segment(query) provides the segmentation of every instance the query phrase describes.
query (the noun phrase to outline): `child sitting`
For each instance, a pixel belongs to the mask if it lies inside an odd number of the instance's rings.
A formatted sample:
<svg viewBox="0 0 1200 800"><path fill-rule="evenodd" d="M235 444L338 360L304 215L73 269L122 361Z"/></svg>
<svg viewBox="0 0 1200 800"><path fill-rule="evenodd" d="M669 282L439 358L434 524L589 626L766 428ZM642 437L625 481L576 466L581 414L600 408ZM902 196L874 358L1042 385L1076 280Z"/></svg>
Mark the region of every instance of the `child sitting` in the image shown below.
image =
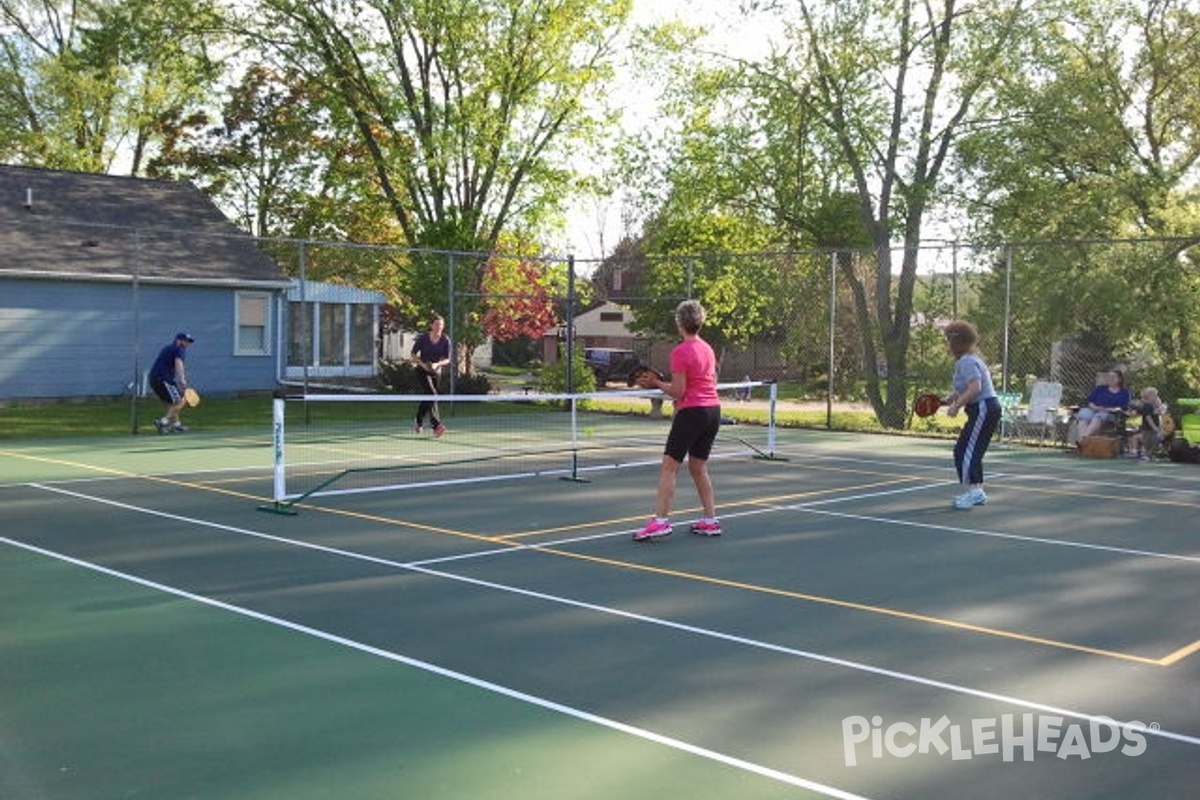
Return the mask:
<svg viewBox="0 0 1200 800"><path fill-rule="evenodd" d="M1132 439L1130 456L1145 461L1153 460L1153 454L1163 437L1162 426L1162 416L1166 409L1155 387L1147 387L1140 393L1140 400L1136 407L1136 412L1142 416L1138 436Z"/></svg>

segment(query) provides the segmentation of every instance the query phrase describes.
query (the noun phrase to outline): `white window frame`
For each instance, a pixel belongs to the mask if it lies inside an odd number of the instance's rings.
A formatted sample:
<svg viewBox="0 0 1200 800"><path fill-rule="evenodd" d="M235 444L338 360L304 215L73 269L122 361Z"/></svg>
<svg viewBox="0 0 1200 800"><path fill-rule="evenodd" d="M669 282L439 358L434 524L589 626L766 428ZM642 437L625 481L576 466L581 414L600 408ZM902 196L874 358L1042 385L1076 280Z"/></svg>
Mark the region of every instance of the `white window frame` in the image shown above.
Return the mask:
<svg viewBox="0 0 1200 800"><path fill-rule="evenodd" d="M272 296L269 292L255 291L240 291L235 293L234 324L234 356L272 356ZM263 332L261 346L257 342L252 345L242 343L242 307L243 301L252 299L261 302L264 314L262 325Z"/></svg>

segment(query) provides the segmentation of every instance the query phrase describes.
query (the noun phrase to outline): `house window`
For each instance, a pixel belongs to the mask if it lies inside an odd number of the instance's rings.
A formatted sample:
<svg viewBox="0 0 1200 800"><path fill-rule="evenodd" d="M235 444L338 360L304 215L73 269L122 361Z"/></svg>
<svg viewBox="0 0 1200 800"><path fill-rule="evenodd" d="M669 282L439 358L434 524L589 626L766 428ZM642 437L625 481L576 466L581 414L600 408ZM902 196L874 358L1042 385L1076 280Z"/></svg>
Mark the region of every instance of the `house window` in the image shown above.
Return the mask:
<svg viewBox="0 0 1200 800"><path fill-rule="evenodd" d="M368 366L374 364L375 360L376 339L375 334L376 327L374 306L363 304L356 304L351 306L351 313L349 335L349 363L353 365Z"/></svg>
<svg viewBox="0 0 1200 800"><path fill-rule="evenodd" d="M619 323L624 321L624 313L619 311L613 312L614 311L605 312L601 311L599 317L601 322L614 322Z"/></svg>
<svg viewBox="0 0 1200 800"><path fill-rule="evenodd" d="M345 327L346 315L346 306L343 304L319 303L318 328L318 366L343 366L345 359L346 331Z"/></svg>
<svg viewBox="0 0 1200 800"><path fill-rule="evenodd" d="M236 333L234 347L234 355L270 355L269 321L270 295L265 293L238 292L235 296Z"/></svg>
<svg viewBox="0 0 1200 800"><path fill-rule="evenodd" d="M373 374L376 357L376 308L374 304L318 301L301 303L291 300L288 313L288 366L292 368L309 368L319 375L338 375L345 374L366 375Z"/></svg>
<svg viewBox="0 0 1200 800"><path fill-rule="evenodd" d="M313 303L289 302L288 325L289 334L288 341L288 366L302 367L311 362L310 357L312 349Z"/></svg>

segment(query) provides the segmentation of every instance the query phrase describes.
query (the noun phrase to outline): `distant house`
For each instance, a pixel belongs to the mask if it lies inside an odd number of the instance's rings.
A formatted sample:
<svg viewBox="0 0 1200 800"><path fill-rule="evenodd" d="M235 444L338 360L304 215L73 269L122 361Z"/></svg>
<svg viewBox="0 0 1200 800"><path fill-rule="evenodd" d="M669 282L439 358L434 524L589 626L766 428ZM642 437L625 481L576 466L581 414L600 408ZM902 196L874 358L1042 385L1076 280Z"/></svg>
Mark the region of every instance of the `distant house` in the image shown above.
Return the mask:
<svg viewBox="0 0 1200 800"><path fill-rule="evenodd" d="M587 347L601 347L621 349L638 349L634 346L642 347L643 342L628 328L633 319L632 309L611 301L580 314L574 318L574 330L576 345L581 349ZM547 333L543 340L543 357L548 364L557 360L557 348L562 332L557 330Z"/></svg>
<svg viewBox="0 0 1200 800"><path fill-rule="evenodd" d="M194 335L196 343L189 351L189 377L205 394L217 395L273 389L284 370L283 327L286 292L292 285L275 262L256 246L254 239L232 225L204 195L188 183L0 166L0 399L115 396L140 386L158 350L182 330Z"/></svg>

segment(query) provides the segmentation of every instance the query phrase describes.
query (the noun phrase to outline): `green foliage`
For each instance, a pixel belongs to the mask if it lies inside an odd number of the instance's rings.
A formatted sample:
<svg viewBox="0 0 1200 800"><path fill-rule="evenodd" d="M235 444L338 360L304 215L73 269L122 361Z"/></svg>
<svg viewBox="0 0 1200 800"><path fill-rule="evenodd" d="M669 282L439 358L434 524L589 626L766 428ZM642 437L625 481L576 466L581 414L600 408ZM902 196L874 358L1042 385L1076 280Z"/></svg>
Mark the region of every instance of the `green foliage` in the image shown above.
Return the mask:
<svg viewBox="0 0 1200 800"><path fill-rule="evenodd" d="M0 159L48 168L105 172L117 163L129 162L129 174L141 174L149 157L175 132L178 120L198 111L214 85L221 66L209 58L209 48L220 46L218 6L206 0L102 0L92 3L31 3L20 0L0 0L0 29L4 30L4 59L0 64Z"/></svg>
<svg viewBox="0 0 1200 800"><path fill-rule="evenodd" d="M597 390L595 375L583 359L582 348L577 347L571 360L571 386L569 390L567 384L567 362L563 348L560 347L558 359L553 363L544 365L541 371L540 386L542 391L550 393L589 393Z"/></svg>
<svg viewBox="0 0 1200 800"><path fill-rule="evenodd" d="M762 257L740 256L729 254L762 252L770 242L770 232L765 226L744 218L714 213L683 218L664 219L649 226L646 247L656 255L636 289L637 295L651 299L634 307L634 329L666 338L675 337L674 311L679 302L690 297L700 300L708 314L703 336L719 351L726 345L744 346L756 335L765 336L781 332L777 301L792 294L784 286L785 272L775 263Z"/></svg>
<svg viewBox="0 0 1200 800"><path fill-rule="evenodd" d="M348 10L336 1L263 0L245 23L291 67L320 74L335 96L330 108L351 120L374 183L389 208L406 244L470 251L490 248L508 228L537 224L560 203L571 182L566 154L596 134L604 117L598 87L610 74L616 45L612 34L630 13L631 0L564 0L551 4L525 0L422 0L398 5L390 0L365 0Z"/></svg>
<svg viewBox="0 0 1200 800"><path fill-rule="evenodd" d="M390 392L398 394L418 394L424 391L421 374L418 368L410 362L405 361L399 362L381 361L379 365L380 381L384 388Z"/></svg>
<svg viewBox="0 0 1200 800"><path fill-rule="evenodd" d="M491 392L492 386L489 377L485 374L476 372L457 376L454 383L454 393L466 395L485 395Z"/></svg>
<svg viewBox="0 0 1200 800"><path fill-rule="evenodd" d="M844 281L862 361L887 365L887 377L882 385L870 373L865 389L884 425L901 428L905 418L907 362L919 250L926 213L948 188L944 173L955 142L976 121L974 95L994 79L994 61L1024 29L1027 10L1019 2L998 2L959 15L952 6L851 2L777 8L787 34L787 46L756 62L718 62L717 68L686 66L692 81L671 109L683 117L669 164L645 181L667 176L669 190L654 190L665 225L676 218L688 220L696 208L736 209L739 216L771 225L788 246L870 245L875 257L857 264L839 262L839 280ZM788 291L768 278L763 296L779 298ZM737 289L753 298L759 284L742 281ZM808 306L819 301L814 293L792 289ZM891 255L895 239L904 243L897 259ZM773 321L794 319L770 314Z"/></svg>

